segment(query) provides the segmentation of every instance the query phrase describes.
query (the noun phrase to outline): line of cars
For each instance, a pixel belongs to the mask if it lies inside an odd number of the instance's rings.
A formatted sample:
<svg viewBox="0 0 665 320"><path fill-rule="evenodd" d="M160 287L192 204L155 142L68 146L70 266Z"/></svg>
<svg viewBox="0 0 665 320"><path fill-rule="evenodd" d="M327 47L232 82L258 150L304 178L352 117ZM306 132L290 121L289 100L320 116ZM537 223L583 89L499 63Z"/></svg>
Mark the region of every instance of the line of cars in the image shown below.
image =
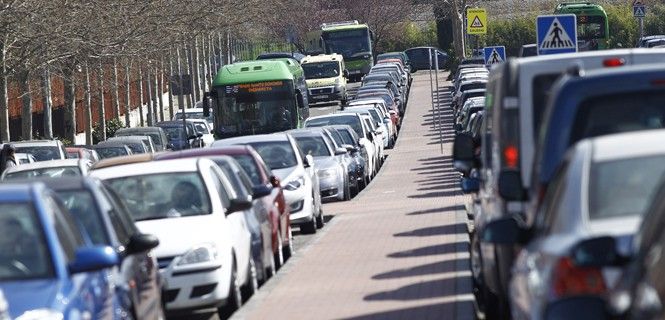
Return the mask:
<svg viewBox="0 0 665 320"><path fill-rule="evenodd" d="M663 218L661 191L665 166L661 141L665 135L665 51L661 49L624 49L512 59L493 68L488 74L482 110L475 112L481 123L469 130L458 122L453 151L453 164L460 173L462 190L473 195L466 208L473 221L470 250L472 275L477 300L488 319L656 319L664 316L660 254L663 243L659 227ZM469 113L478 107L471 97L467 101ZM462 123L468 119L462 106L457 112Z"/></svg>

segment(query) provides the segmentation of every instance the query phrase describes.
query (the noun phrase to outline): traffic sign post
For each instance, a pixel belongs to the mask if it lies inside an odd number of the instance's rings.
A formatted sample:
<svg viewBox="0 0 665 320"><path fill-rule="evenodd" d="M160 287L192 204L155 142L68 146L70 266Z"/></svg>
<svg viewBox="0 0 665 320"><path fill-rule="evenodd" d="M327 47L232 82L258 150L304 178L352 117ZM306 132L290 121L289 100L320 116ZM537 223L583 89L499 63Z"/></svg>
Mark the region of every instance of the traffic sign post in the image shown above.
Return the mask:
<svg viewBox="0 0 665 320"><path fill-rule="evenodd" d="M483 34L487 34L487 14L485 8L467 8L467 33L476 35Z"/></svg>
<svg viewBox="0 0 665 320"><path fill-rule="evenodd" d="M633 15L638 19L639 29L639 36L640 40L644 35L643 26L643 19L646 15L646 8L644 4L641 0L634 0L633 3Z"/></svg>
<svg viewBox="0 0 665 320"><path fill-rule="evenodd" d="M491 47L485 47L483 51L484 51L484 55L485 65L489 66L501 63L506 61L505 46L493 46Z"/></svg>
<svg viewBox="0 0 665 320"><path fill-rule="evenodd" d="M538 16L536 25L537 29L537 44L538 54L541 55L577 52L577 37L576 16L573 14L564 14L560 15L550 15Z"/></svg>

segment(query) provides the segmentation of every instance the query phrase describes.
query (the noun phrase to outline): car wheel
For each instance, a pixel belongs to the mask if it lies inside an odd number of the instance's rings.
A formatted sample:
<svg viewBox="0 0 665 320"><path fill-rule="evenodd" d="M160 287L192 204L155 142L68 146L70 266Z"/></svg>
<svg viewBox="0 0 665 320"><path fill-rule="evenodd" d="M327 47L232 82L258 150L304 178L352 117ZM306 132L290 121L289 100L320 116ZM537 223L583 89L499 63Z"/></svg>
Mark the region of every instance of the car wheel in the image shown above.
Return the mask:
<svg viewBox="0 0 665 320"><path fill-rule="evenodd" d="M258 272L256 266L256 264L254 260L250 258L249 263L248 269L248 273L249 279L248 277L247 282L242 288L242 296L243 302L247 301L258 289Z"/></svg>
<svg viewBox="0 0 665 320"><path fill-rule="evenodd" d="M350 182L347 180L346 179L344 186L345 184L344 195L344 201L347 201L351 199L351 191Z"/></svg>
<svg viewBox="0 0 665 320"><path fill-rule="evenodd" d="M238 284L237 269L236 265L235 260L233 262L230 283L230 287L226 304L218 309L218 314L221 319L227 319L237 310L241 307L242 303L242 295L239 283Z"/></svg>
<svg viewBox="0 0 665 320"><path fill-rule="evenodd" d="M316 222L316 218L313 216L311 220L311 221L305 223L300 225L300 229L301 233L306 234L312 234L316 233L317 227L316 229L317 224Z"/></svg>
<svg viewBox="0 0 665 320"><path fill-rule="evenodd" d="M281 268L284 262L284 253L282 236L280 231L281 229L278 230L277 241L277 251L274 255L272 266L273 267L272 274L274 274L276 269Z"/></svg>
<svg viewBox="0 0 665 320"><path fill-rule="evenodd" d="M293 241L291 236L292 234L292 230L289 226L287 235L289 239L289 241L288 245L284 246L283 251L283 260L285 261L289 259L292 255L294 253L293 246Z"/></svg>
<svg viewBox="0 0 665 320"><path fill-rule="evenodd" d="M324 216L323 214L323 210L322 207L319 211L319 213L316 218L316 227L319 229L323 228L325 224Z"/></svg>

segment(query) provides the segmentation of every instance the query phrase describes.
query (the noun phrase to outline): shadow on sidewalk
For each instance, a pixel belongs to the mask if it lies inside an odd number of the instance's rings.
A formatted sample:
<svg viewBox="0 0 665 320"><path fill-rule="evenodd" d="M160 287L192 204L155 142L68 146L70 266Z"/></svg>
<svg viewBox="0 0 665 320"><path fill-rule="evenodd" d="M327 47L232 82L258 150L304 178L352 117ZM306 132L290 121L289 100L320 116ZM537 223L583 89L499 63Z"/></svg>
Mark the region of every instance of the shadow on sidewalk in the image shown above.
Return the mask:
<svg viewBox="0 0 665 320"><path fill-rule="evenodd" d="M462 210L466 208L462 205L457 205L453 206L448 206L440 208L429 209L425 210L421 210L408 213L406 214L409 215L419 215L435 213L442 213L452 211Z"/></svg>
<svg viewBox="0 0 665 320"><path fill-rule="evenodd" d="M399 269L379 274L373 276L372 279L377 280L393 279L427 275L431 275L445 273L454 272L457 265L461 263L469 263L467 259L456 259L454 260L445 260L409 268Z"/></svg>
<svg viewBox="0 0 665 320"><path fill-rule="evenodd" d="M438 255L454 253L459 252L469 252L469 242L455 242L453 243L448 243L429 246L424 247L416 249L403 251L392 253L386 256L393 258L399 258L420 257L434 255Z"/></svg>
<svg viewBox="0 0 665 320"><path fill-rule="evenodd" d="M347 320L372 320L415 319L450 319L454 318L455 312L459 307L459 304L468 304L468 306L464 306L463 310L472 309L474 304L470 301L458 301L460 302L443 303L407 308L385 311L363 315L356 316L342 319Z"/></svg>
<svg viewBox="0 0 665 320"><path fill-rule="evenodd" d="M467 225L464 223L458 223L456 224L444 225L440 226L421 228L406 232L397 233L392 236L396 237L422 237L443 235L458 234L462 233L467 232Z"/></svg>
<svg viewBox="0 0 665 320"><path fill-rule="evenodd" d="M463 277L459 277L419 282L401 287L395 290L380 292L368 295L364 297L364 301L398 300L402 300L404 301L437 298L455 295L472 293L470 292L455 292L455 284L461 281L470 281L470 276L465 276ZM408 317L412 319L416 318Z"/></svg>

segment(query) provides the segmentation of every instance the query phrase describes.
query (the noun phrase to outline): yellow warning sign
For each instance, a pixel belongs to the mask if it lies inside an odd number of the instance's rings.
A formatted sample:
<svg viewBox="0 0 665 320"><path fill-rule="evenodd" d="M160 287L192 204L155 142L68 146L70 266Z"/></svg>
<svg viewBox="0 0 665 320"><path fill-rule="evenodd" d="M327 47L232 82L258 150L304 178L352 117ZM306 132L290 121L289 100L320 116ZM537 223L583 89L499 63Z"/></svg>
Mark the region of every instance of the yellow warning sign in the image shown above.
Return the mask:
<svg viewBox="0 0 665 320"><path fill-rule="evenodd" d="M467 8L467 34L487 34L487 14L485 8Z"/></svg>

